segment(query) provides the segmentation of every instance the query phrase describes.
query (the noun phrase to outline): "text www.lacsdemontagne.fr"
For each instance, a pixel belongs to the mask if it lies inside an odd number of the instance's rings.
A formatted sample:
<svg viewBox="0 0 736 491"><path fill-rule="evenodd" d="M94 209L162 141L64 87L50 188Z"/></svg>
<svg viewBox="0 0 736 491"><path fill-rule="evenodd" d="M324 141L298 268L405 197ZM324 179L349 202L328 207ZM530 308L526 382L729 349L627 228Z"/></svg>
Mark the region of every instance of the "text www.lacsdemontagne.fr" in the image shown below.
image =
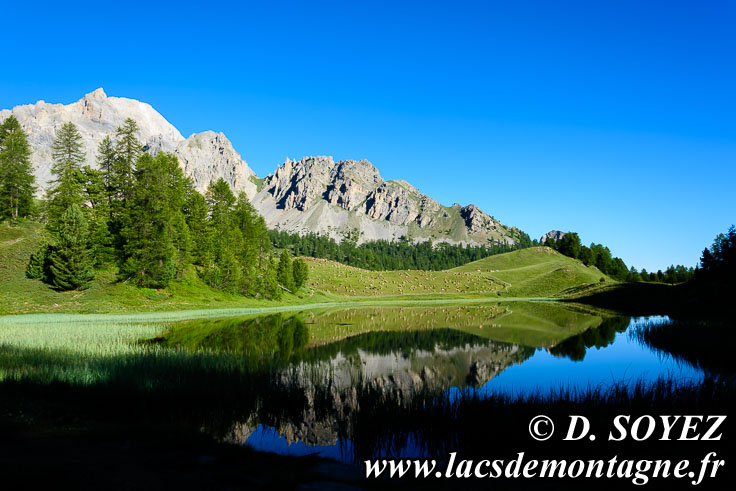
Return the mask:
<svg viewBox="0 0 736 491"><path fill-rule="evenodd" d="M725 461L716 459L716 452L710 452L692 466L689 460L672 461L668 459L654 460L641 459L637 460L619 459L617 455L608 460L599 459L587 460L551 460L525 459L525 452L519 452L514 460L472 460L458 459L456 452L451 452L448 457L446 464L430 459L386 459L365 461L366 478L388 477L393 478L435 478L439 479L456 478L524 479L549 478L626 479L637 485L645 485L652 479L690 479L692 485L698 485L707 479L716 477L719 468L725 465Z"/></svg>

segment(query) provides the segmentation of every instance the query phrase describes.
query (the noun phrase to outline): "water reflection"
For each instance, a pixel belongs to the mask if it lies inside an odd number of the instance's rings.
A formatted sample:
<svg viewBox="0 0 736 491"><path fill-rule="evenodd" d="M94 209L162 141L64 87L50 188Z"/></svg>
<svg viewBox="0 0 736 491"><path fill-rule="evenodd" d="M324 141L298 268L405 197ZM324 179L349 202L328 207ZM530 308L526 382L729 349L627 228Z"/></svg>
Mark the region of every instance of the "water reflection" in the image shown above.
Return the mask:
<svg viewBox="0 0 736 491"><path fill-rule="evenodd" d="M314 453L351 462L357 455L375 455L377 445L387 445L382 452L394 456L406 453L415 455L420 451L413 434L403 434L400 428L392 433L388 441L377 442L375 435L360 435L356 420L366 417L366 408L409 407L417 401L416 415L426 416L421 404L432 394L452 394L468 390L481 397L548 391L562 387L583 389L624 382L653 381L664 375L678 381L702 381L704 374L700 366L682 357L663 356L660 348L652 349L654 341L626 333L640 328L642 321L625 317L605 317L582 310L549 303L516 303L507 304L349 309L184 323L176 326L158 342L179 349L218 351L237 354L252 373L270 372L300 398L290 400L290 410L255 410L249 414L241 414L223 439L289 455ZM669 324L668 318L651 318L652 324ZM270 396L268 390L260 396L266 401Z"/></svg>
<svg viewBox="0 0 736 491"><path fill-rule="evenodd" d="M736 331L732 323L724 320L716 321L706 321L694 319L640 318L633 321L634 326L629 331L630 337L644 346L653 350L665 359L671 358L684 365L697 367L712 376L725 377L733 377L736 372L735 368L729 357L723 355L724 347L734 346L736 342Z"/></svg>

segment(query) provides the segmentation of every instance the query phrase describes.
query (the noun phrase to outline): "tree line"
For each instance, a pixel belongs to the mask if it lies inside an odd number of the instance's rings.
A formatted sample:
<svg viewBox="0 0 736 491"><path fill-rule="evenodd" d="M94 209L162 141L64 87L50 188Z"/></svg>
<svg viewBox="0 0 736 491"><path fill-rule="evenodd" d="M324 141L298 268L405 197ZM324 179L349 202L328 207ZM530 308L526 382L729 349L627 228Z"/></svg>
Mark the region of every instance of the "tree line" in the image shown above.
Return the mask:
<svg viewBox="0 0 736 491"><path fill-rule="evenodd" d="M274 246L278 248L289 249L296 255L328 259L352 266L370 270L400 270L405 269L428 270L444 270L459 266L491 255L503 253L535 245L525 233L513 246L503 242L498 242L492 245L471 246L455 245L444 243L434 244L430 241L413 243L404 240L398 241L387 241L383 240L367 242L357 245L355 240L345 240L339 243L329 237L312 233L301 235L285 231L270 230L269 235Z"/></svg>
<svg viewBox="0 0 736 491"><path fill-rule="evenodd" d="M165 288L172 280L180 279L191 267L210 287L235 294L278 299L284 290L293 291L303 285L309 275L306 263L303 259L292 260L288 252L276 260L265 222L242 192L236 196L222 178L210 183L204 196L195 189L192 180L183 174L176 156L162 151L154 156L145 153L136 136L138 129L136 122L128 118L112 138L106 135L97 148L97 169L85 164L86 159L81 134L72 122L65 123L58 131L52 146L52 180L40 210L42 219L46 223L47 239L31 257L26 270L27 277L41 279L59 290L84 289L94 277L95 269L112 264L117 266L119 280L150 288Z"/></svg>
<svg viewBox="0 0 736 491"><path fill-rule="evenodd" d="M638 282L663 282L672 284L690 281L695 276L695 269L680 265L668 267L665 271L647 272L644 267L640 272L633 265L629 268L621 258L612 256L610 249L600 244L591 243L590 247L583 245L577 233L569 232L559 239L548 238L544 245L548 246L564 255L579 260L587 266L595 266L603 273L619 281Z"/></svg>
<svg viewBox="0 0 736 491"><path fill-rule="evenodd" d="M727 291L733 292L735 286L736 270L736 227L732 224L727 232L719 234L714 240L710 248L705 248L700 259L700 267L697 271L696 278L702 280L718 285Z"/></svg>

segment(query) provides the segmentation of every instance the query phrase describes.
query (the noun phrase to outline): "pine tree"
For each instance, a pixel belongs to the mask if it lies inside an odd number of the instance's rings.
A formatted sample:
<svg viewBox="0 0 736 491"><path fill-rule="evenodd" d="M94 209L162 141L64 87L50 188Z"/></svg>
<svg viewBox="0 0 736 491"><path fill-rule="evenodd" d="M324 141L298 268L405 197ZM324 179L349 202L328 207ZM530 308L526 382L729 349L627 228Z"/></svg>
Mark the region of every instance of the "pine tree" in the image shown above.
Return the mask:
<svg viewBox="0 0 736 491"><path fill-rule="evenodd" d="M26 276L31 279L40 279L48 284L51 280L50 261L53 249L47 242L42 242L37 251L31 255L30 259L25 272Z"/></svg>
<svg viewBox="0 0 736 491"><path fill-rule="evenodd" d="M110 192L112 188L111 182L114 163L116 158L115 147L112 140L108 134L101 141L98 146L97 155L97 162L99 170L102 172L108 201L110 200Z"/></svg>
<svg viewBox="0 0 736 491"><path fill-rule="evenodd" d="M47 217L49 228L53 231L60 229L60 218L70 206L75 205L80 208L83 204L83 178L81 172L81 167L85 160L84 148L81 135L73 123L67 122L57 131L56 138L52 145L52 155L53 163L51 169L52 173L55 177L47 194Z"/></svg>
<svg viewBox="0 0 736 491"><path fill-rule="evenodd" d="M243 286L243 266L241 253L243 249L243 237L235 222L234 209L236 199L229 186L221 177L208 186L206 197L209 212L208 227L208 233L211 239L210 263L207 269L206 280L211 286L233 292L241 290Z"/></svg>
<svg viewBox="0 0 736 491"><path fill-rule="evenodd" d="M50 261L51 282L58 290L69 290L85 288L94 276L92 269L92 262L89 255L87 238L88 236L87 223L82 211L76 204L72 204L61 217L55 245L51 254Z"/></svg>
<svg viewBox="0 0 736 491"><path fill-rule="evenodd" d="M266 298L277 300L282 297L282 291L279 285L279 282L277 278L277 266L273 256L269 256L268 260L264 262L265 267L263 268L261 277L260 278L260 282L259 289Z"/></svg>
<svg viewBox="0 0 736 491"><path fill-rule="evenodd" d="M104 178L104 171L85 166L82 170L84 194L84 200L88 206L84 209L88 222L90 250L94 264L100 266L114 259L113 239L109 229L110 209Z"/></svg>
<svg viewBox="0 0 736 491"><path fill-rule="evenodd" d="M294 284L297 289L301 288L306 282L308 278L309 272L307 262L302 258L298 258L293 261L292 269L293 267L293 274Z"/></svg>
<svg viewBox="0 0 736 491"><path fill-rule="evenodd" d="M138 129L137 123L133 119L128 118L121 127L118 128L116 134L116 142L113 159L108 172L111 189L118 199L124 201L131 198L135 167L137 161L143 152L143 148L136 136Z"/></svg>
<svg viewBox="0 0 736 491"><path fill-rule="evenodd" d="M290 254L286 251L283 251L280 256L277 268L277 279L280 284L289 290L294 290L294 278Z"/></svg>
<svg viewBox="0 0 736 491"><path fill-rule="evenodd" d="M137 160L142 154L142 146L136 136L138 127L135 121L129 118L118 128L116 133L114 150L110 151L106 144L100 157L105 159L103 171L105 172L105 181L109 198L110 216L109 228L112 235L114 244L120 261L124 261L124 240L122 236L122 230L131 224L125 222L125 210L132 195L135 182L134 175Z"/></svg>
<svg viewBox="0 0 736 491"><path fill-rule="evenodd" d="M205 257L212 255L212 247L211 238L208 232L208 225L207 220L208 212L207 203L203 195L192 189L191 192L186 196L183 211L188 228L189 228L192 245L192 259L194 263L199 265L204 266L205 262Z"/></svg>
<svg viewBox="0 0 736 491"><path fill-rule="evenodd" d="M22 129L21 125L15 116L11 114L7 119L0 124L0 147L2 147L4 139L13 131Z"/></svg>
<svg viewBox="0 0 736 491"><path fill-rule="evenodd" d="M257 279L260 260L259 256L260 244L260 239L264 234L264 230L260 229L263 225L257 212L248 199L245 193L241 192L238 196L234 209L233 214L234 225L241 234L241 248L238 254L243 272L243 286L241 293L245 295L252 295L256 293L257 289Z"/></svg>
<svg viewBox="0 0 736 491"><path fill-rule="evenodd" d="M218 180L210 183L207 190L206 198L209 209L210 221L213 227L216 232L222 232L230 228L231 222L231 215L236 199L229 186L221 177Z"/></svg>
<svg viewBox="0 0 736 491"><path fill-rule="evenodd" d="M131 196L125 209L125 222L127 226L120 233L125 242L124 259L120 272L122 278L131 279L140 286L151 287L166 287L170 281L176 277L178 264L182 269L188 253L188 229L182 215L185 179L174 155L161 152L155 157L143 154L138 160L135 173L135 183L131 191Z"/></svg>
<svg viewBox="0 0 736 491"><path fill-rule="evenodd" d="M190 231L183 213L175 209L171 223L173 231L173 239L175 250L174 265L175 263L175 274L177 278L181 278L185 270L187 265L191 262L193 246Z"/></svg>
<svg viewBox="0 0 736 491"><path fill-rule="evenodd" d="M239 293L242 286L243 273L241 264L231 248L225 248L222 252L217 262L220 273L219 286L222 290L232 293Z"/></svg>
<svg viewBox="0 0 736 491"><path fill-rule="evenodd" d="M34 211L34 203L33 198L36 187L30 160L31 151L25 134L16 118L11 115L0 126L0 220L10 218L14 220L31 215Z"/></svg>

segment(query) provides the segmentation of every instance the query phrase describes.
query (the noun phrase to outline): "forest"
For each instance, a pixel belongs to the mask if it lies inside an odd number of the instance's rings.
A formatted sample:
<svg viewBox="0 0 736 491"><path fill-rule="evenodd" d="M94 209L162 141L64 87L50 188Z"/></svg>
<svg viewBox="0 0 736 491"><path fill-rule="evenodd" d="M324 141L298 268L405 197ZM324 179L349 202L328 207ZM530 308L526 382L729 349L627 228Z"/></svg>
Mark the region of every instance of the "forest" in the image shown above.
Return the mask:
<svg viewBox="0 0 736 491"><path fill-rule="evenodd" d="M223 179L211 182L204 195L195 190L192 181L184 175L175 156L164 152L153 156L146 154L136 137L137 125L131 118L118 128L113 138L107 136L98 144L96 169L86 163L81 134L73 123L66 123L58 131L52 146L52 181L37 209L34 199L35 186L30 161L31 154L26 135L12 115L4 121L0 130L0 200L3 218L39 217L46 227L45 241L30 258L26 272L27 277L42 280L58 290L83 289L94 279L95 270L116 266L119 280L148 288L165 288L172 280L181 278L192 265L198 275L213 288L242 295L278 299L284 290L292 291L302 286L308 277L308 267L303 259L293 260L285 250L277 260L264 222L243 193L235 195Z"/></svg>
<svg viewBox="0 0 736 491"><path fill-rule="evenodd" d="M595 266L602 272L620 281L633 282L660 282L672 284L683 283L692 280L695 274L695 269L680 265L668 267L665 271L647 272L644 267L640 272L632 265L629 269L621 258L612 256L610 249L600 244L592 243L589 247L582 244L578 234L573 232L567 232L559 239L550 238L543 244L569 257L580 260L587 266Z"/></svg>
<svg viewBox="0 0 736 491"><path fill-rule="evenodd" d="M52 146L52 182L42 201L34 200L36 189L30 160L31 152L26 135L15 117L11 116L0 125L0 219L40 218L46 227L45 241L29 260L27 277L39 279L59 290L82 289L92 281L96 269L116 267L119 280L150 288L164 288L191 268L211 287L234 294L279 299L282 292L298 290L308 278L308 265L303 259L292 259L291 255L322 258L369 270L446 270L496 254L541 245L523 232L515 244L503 242L477 246L456 245L444 243L397 241L373 241L359 244L351 237L341 242L313 233L302 236L285 231L270 230L243 192L235 195L223 179L211 182L204 194L199 193L182 171L175 156L164 152L153 156L146 153L136 137L137 123L128 118L112 137L106 136L99 144L95 169L87 163L80 133L73 123L65 123L58 131ZM702 270L677 265L655 273L628 267L621 258L612 256L610 249L600 244L583 245L577 233L569 232L558 240L549 239L543 244L623 282L685 283L699 274L713 278L733 242L733 228L702 255ZM283 250L276 260L275 250Z"/></svg>
<svg viewBox="0 0 736 491"><path fill-rule="evenodd" d="M523 232L519 241L512 245L500 241L492 245L469 246L430 242L412 243L403 240L390 242L384 240L367 242L357 245L355 241L345 240L339 243L332 238L312 233L301 236L287 231L269 230L273 245L278 248L288 248L296 255L328 259L352 266L370 270L400 270L409 269L437 271L453 268L489 256L508 252L537 245L536 240L532 241Z"/></svg>

